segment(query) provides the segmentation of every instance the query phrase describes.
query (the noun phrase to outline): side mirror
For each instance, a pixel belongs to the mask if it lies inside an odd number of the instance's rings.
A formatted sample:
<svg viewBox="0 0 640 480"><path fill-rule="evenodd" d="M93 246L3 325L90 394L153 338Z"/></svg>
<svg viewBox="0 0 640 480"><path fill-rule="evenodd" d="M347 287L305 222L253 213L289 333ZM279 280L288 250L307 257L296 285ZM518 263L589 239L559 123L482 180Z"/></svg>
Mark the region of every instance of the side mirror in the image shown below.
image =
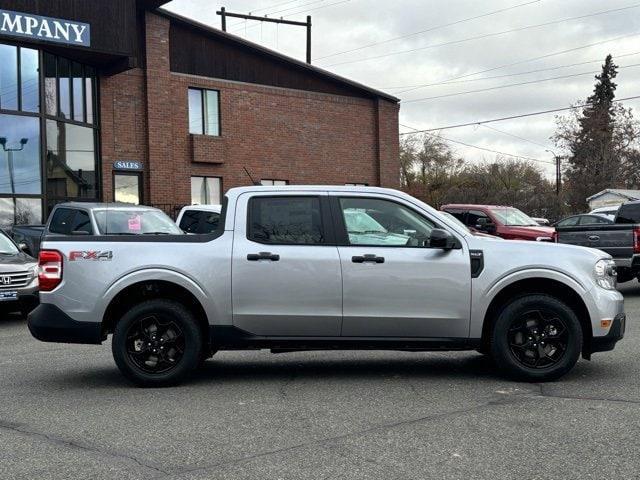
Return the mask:
<svg viewBox="0 0 640 480"><path fill-rule="evenodd" d="M426 242L428 247L432 248L436 248L446 250L450 250L456 248L457 242L455 238L451 233L446 230L440 229L433 229L430 234L430 238Z"/></svg>

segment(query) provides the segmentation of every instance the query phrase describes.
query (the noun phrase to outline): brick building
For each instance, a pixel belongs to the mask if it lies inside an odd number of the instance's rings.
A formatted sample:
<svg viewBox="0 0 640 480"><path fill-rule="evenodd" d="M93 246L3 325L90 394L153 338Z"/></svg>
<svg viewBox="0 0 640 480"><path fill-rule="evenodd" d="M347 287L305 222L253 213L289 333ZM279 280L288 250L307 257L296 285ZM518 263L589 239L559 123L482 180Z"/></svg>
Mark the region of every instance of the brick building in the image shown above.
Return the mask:
<svg viewBox="0 0 640 480"><path fill-rule="evenodd" d="M195 203L217 203L228 188L250 184L245 167L255 180L268 184L283 182L294 184L364 184L397 187L399 182L398 145L398 99L231 35L162 10L160 0L115 0L91 2L80 0L0 0L0 221L0 225L40 222L54 204L68 200L116 200L164 206L169 212L176 205Z"/></svg>

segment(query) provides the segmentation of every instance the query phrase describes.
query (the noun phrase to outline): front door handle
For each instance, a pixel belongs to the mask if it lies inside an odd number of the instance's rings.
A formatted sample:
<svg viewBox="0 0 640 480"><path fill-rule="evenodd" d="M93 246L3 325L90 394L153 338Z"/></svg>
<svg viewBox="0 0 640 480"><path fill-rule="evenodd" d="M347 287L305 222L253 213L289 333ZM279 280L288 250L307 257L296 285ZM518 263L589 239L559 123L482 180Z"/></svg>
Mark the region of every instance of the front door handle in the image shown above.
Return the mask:
<svg viewBox="0 0 640 480"><path fill-rule="evenodd" d="M352 262L355 263L373 263L380 264L385 262L385 258L383 257L376 256L375 254L366 254L362 256L353 256L352 258Z"/></svg>
<svg viewBox="0 0 640 480"><path fill-rule="evenodd" d="M261 252L257 254L248 254L247 256L247 260L250 261L258 261L262 260L279 261L281 257L277 254L273 254L270 252Z"/></svg>

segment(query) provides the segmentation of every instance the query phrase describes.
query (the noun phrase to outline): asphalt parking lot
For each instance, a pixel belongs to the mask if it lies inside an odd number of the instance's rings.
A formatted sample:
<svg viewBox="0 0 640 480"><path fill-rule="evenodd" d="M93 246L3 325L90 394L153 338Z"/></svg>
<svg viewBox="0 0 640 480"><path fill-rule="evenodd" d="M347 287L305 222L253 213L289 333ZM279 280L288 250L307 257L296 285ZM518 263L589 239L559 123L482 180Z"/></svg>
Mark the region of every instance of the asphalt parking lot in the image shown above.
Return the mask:
<svg viewBox="0 0 640 480"><path fill-rule="evenodd" d="M24 321L16 316L0 320L0 479L8 479L296 479L389 479L462 478L587 479L640 478L640 286L635 283L623 287L629 319L626 337L613 352L595 355L593 362L580 361L572 373L560 381L543 385L515 383L499 378L488 361L476 353L323 352L273 355L267 352L226 352L216 355L188 385L171 389L145 390L132 387L118 374L108 347L72 346L39 343L29 335Z"/></svg>

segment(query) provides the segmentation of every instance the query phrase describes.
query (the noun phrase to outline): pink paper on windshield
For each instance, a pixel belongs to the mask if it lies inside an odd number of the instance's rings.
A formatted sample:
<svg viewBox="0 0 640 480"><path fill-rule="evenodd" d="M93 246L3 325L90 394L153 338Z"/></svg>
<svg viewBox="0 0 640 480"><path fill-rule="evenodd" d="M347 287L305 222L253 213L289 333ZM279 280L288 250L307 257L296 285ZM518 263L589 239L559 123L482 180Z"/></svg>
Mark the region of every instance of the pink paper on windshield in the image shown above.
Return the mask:
<svg viewBox="0 0 640 480"><path fill-rule="evenodd" d="M135 232L139 232L142 230L141 221L141 216L139 215L134 215L128 219L128 227L129 231Z"/></svg>

